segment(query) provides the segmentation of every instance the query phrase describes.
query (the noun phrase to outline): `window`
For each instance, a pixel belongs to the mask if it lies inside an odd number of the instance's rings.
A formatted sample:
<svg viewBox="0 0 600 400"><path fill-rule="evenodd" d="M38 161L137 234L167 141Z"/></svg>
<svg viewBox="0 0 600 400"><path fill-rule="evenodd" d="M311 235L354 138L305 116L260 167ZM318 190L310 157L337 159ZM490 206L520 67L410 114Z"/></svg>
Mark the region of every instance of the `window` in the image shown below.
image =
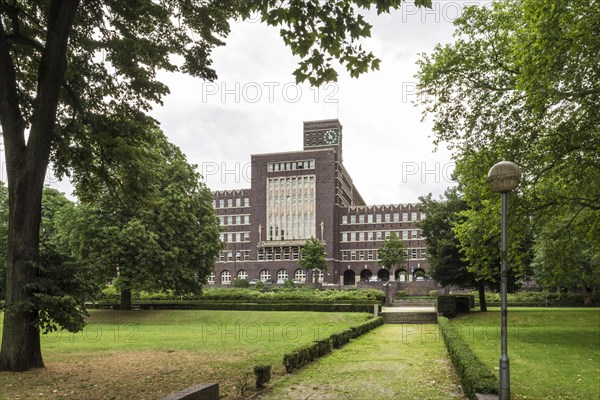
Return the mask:
<svg viewBox="0 0 600 400"><path fill-rule="evenodd" d="M356 251L351 251L351 261L355 261L356 259Z"/></svg>
<svg viewBox="0 0 600 400"><path fill-rule="evenodd" d="M384 216L385 222L391 222L391 214L387 213Z"/></svg>
<svg viewBox="0 0 600 400"><path fill-rule="evenodd" d="M240 279L248 280L248 272L244 270L240 270L237 274L237 278Z"/></svg>
<svg viewBox="0 0 600 400"><path fill-rule="evenodd" d="M367 236L367 240L370 241L372 241L374 238L373 232L368 232Z"/></svg>
<svg viewBox="0 0 600 400"><path fill-rule="evenodd" d="M425 212L421 212L420 215L420 220L425 220L426 218L426 214Z"/></svg>
<svg viewBox="0 0 600 400"><path fill-rule="evenodd" d="M260 279L262 282L266 282L266 281L271 279L271 273L267 270L263 270L261 271L260 272L260 276L259 274Z"/></svg>
<svg viewBox="0 0 600 400"><path fill-rule="evenodd" d="M420 255L421 257L419 258L424 259L426 259L427 258L426 249L421 249Z"/></svg>
<svg viewBox="0 0 600 400"><path fill-rule="evenodd" d="M341 256L342 254L342 261L346 261L348 260L348 256L347 251L342 251L341 254L342 252Z"/></svg>
<svg viewBox="0 0 600 400"><path fill-rule="evenodd" d="M226 270L221 273L221 284L226 285L232 284L231 283L231 272L227 270Z"/></svg>
<svg viewBox="0 0 600 400"><path fill-rule="evenodd" d="M377 231L376 234L376 240L382 240L382 233L381 231Z"/></svg>
<svg viewBox="0 0 600 400"><path fill-rule="evenodd" d="M359 236L358 240L360 241L364 241L364 232L359 232L358 235Z"/></svg>
<svg viewBox="0 0 600 400"><path fill-rule="evenodd" d="M364 215L359 215L359 223L363 224L365 221Z"/></svg>
<svg viewBox="0 0 600 400"><path fill-rule="evenodd" d="M355 224L356 222L356 215L351 215L350 218L350 222L351 224Z"/></svg>
<svg viewBox="0 0 600 400"><path fill-rule="evenodd" d="M216 208L216 200L212 200L212 207L215 208Z"/></svg>
<svg viewBox="0 0 600 400"><path fill-rule="evenodd" d="M264 260L264 250L262 249L258 249L257 254L257 260L260 261Z"/></svg>
<svg viewBox="0 0 600 400"><path fill-rule="evenodd" d="M294 274L294 280L298 281L299 282L305 282L306 280L306 271L302 269L297 269Z"/></svg>
<svg viewBox="0 0 600 400"><path fill-rule="evenodd" d="M394 213L393 216L393 221L395 222L399 222L400 220L400 214L398 213Z"/></svg>
<svg viewBox="0 0 600 400"><path fill-rule="evenodd" d="M249 198L245 197L247 198L244 198L244 207L249 207L250 205Z"/></svg>
<svg viewBox="0 0 600 400"><path fill-rule="evenodd" d="M237 198L235 199L236 207L241 207L241 203L242 199L241 198Z"/></svg>
<svg viewBox="0 0 600 400"><path fill-rule="evenodd" d="M348 219L346 215L345 215L343 216L342 217L342 224L346 224L348 223Z"/></svg>
<svg viewBox="0 0 600 400"><path fill-rule="evenodd" d="M236 242L242 242L242 233L237 233L236 236Z"/></svg>
<svg viewBox="0 0 600 400"><path fill-rule="evenodd" d="M373 216L372 214L368 214L367 217L367 222L369 223L373 223Z"/></svg>
<svg viewBox="0 0 600 400"><path fill-rule="evenodd" d="M227 216L227 223L228 225L232 225L234 223L233 220L233 216Z"/></svg>
<svg viewBox="0 0 600 400"><path fill-rule="evenodd" d="M359 250L358 255L360 261L364 261L365 259L365 253L364 251L360 251Z"/></svg>
<svg viewBox="0 0 600 400"><path fill-rule="evenodd" d="M378 223L382 222L382 216L381 214L377 214L376 217L376 222Z"/></svg>
<svg viewBox="0 0 600 400"><path fill-rule="evenodd" d="M341 233L341 242L345 242L346 240L346 233Z"/></svg>
<svg viewBox="0 0 600 400"><path fill-rule="evenodd" d="M417 249L413 248L412 250L411 248L411 259L416 259L417 257Z"/></svg>
<svg viewBox="0 0 600 400"><path fill-rule="evenodd" d="M374 259L373 256L374 258L373 250L369 250L368 253L368 260L372 260Z"/></svg>
<svg viewBox="0 0 600 400"><path fill-rule="evenodd" d="M250 232L245 232L244 235L244 242L249 242L250 240Z"/></svg>
<svg viewBox="0 0 600 400"><path fill-rule="evenodd" d="M355 241L356 235L355 237L356 233L355 232L351 232L350 235L350 241Z"/></svg>
<svg viewBox="0 0 600 400"><path fill-rule="evenodd" d="M249 225L250 223L250 217L249 215L245 215L244 218L244 223L245 225Z"/></svg>
<svg viewBox="0 0 600 400"><path fill-rule="evenodd" d="M417 213L415 212L411 212L411 221L416 221L417 219Z"/></svg>
<svg viewBox="0 0 600 400"><path fill-rule="evenodd" d="M212 273L207 277L207 281L209 285L214 285L215 283L215 274L214 272L210 272Z"/></svg>
<svg viewBox="0 0 600 400"><path fill-rule="evenodd" d="M220 208L224 208L225 205L224 200L225 199L220 199L219 202L219 206Z"/></svg>
<svg viewBox="0 0 600 400"><path fill-rule="evenodd" d="M415 239L416 237L417 239L418 234L418 230L414 230L410 231L412 232L411 238Z"/></svg>
<svg viewBox="0 0 600 400"><path fill-rule="evenodd" d="M324 274L322 270L318 270L316 271L317 279L318 283L322 283L324 280Z"/></svg>
<svg viewBox="0 0 600 400"><path fill-rule="evenodd" d="M406 212L402 213L402 221L408 221L408 214L409 213Z"/></svg>
<svg viewBox="0 0 600 400"><path fill-rule="evenodd" d="M280 269L277 273L277 283L283 283L288 280L288 272L285 270L284 269Z"/></svg>
<svg viewBox="0 0 600 400"><path fill-rule="evenodd" d="M402 232L402 239L404 240L408 240L409 236L409 231L405 230L403 231Z"/></svg>
<svg viewBox="0 0 600 400"><path fill-rule="evenodd" d="M233 199L227 199L227 206L229 207L233 207Z"/></svg>

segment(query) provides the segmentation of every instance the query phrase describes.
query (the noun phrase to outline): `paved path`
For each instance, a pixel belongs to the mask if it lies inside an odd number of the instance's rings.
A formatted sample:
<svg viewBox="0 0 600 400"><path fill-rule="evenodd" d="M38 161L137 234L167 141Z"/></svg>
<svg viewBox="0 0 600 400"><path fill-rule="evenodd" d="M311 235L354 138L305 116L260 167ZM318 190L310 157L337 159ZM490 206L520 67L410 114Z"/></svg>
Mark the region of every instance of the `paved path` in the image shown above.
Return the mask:
<svg viewBox="0 0 600 400"><path fill-rule="evenodd" d="M456 376L452 368L442 341L438 336L437 325L384 325L348 344L302 370L294 374L287 375L276 382L270 392L260 398L264 400L374 400L403 399L446 400L463 398Z"/></svg>
<svg viewBox="0 0 600 400"><path fill-rule="evenodd" d="M386 306L382 307L382 312L434 312L436 311L435 307L418 306L408 307L410 306L394 307L384 307Z"/></svg>

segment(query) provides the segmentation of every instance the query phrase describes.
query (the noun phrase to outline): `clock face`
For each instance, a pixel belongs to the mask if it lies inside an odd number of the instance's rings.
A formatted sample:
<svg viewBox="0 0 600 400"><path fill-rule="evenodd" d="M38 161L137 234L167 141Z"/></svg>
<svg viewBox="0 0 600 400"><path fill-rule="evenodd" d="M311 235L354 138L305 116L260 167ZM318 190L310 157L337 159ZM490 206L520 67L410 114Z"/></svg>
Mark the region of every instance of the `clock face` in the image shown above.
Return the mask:
<svg viewBox="0 0 600 400"><path fill-rule="evenodd" d="M339 142L339 132L332 130L328 130L324 132L323 137L323 142L326 144L338 144Z"/></svg>

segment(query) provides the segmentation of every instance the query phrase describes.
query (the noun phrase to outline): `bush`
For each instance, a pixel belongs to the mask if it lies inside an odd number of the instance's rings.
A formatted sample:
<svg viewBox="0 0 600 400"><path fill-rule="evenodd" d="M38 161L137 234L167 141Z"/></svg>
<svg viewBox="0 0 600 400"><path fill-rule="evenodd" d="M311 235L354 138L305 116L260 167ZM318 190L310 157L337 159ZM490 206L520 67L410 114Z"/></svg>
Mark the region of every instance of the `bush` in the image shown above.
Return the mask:
<svg viewBox="0 0 600 400"><path fill-rule="evenodd" d="M253 371L256 377L256 388L261 388L265 386L269 382L271 378L271 365L257 365L253 367Z"/></svg>
<svg viewBox="0 0 600 400"><path fill-rule="evenodd" d="M465 341L456 327L451 324L447 318L439 317L438 322L440 330L452 362L461 382L464 391L470 399L476 399L475 393L492 394L497 394L499 385L498 379L481 361Z"/></svg>
<svg viewBox="0 0 600 400"><path fill-rule="evenodd" d="M290 373L323 356L330 353L333 348L338 348L349 342L351 338L355 338L383 324L383 318L379 316L357 326L341 332L332 334L327 338L315 341L309 345L302 347L284 355L283 362L286 372Z"/></svg>
<svg viewBox="0 0 600 400"><path fill-rule="evenodd" d="M249 287L249 283L247 279L239 278L237 278L234 280L233 287L240 288L247 288Z"/></svg>
<svg viewBox="0 0 600 400"><path fill-rule="evenodd" d="M405 290L398 290L396 294L396 298L399 298L406 297L406 293Z"/></svg>
<svg viewBox="0 0 600 400"><path fill-rule="evenodd" d="M521 291L514 293L509 293L507 296L508 306L550 307L575 307L584 305L584 300L581 293L566 292L530 291ZM488 306L500 305L500 294L493 292L486 292L486 299ZM596 291L595 293L591 294L592 306L600 306L600 291ZM480 300L476 296L478 305Z"/></svg>
<svg viewBox="0 0 600 400"><path fill-rule="evenodd" d="M258 281L255 286L255 288L257 291L261 291L261 292L265 290L266 286L264 282L262 281Z"/></svg>
<svg viewBox="0 0 600 400"><path fill-rule="evenodd" d="M429 296L432 297L437 297L438 295L438 290L432 290L429 292Z"/></svg>
<svg viewBox="0 0 600 400"><path fill-rule="evenodd" d="M456 297L452 295L442 295L437 297L437 312L447 318L455 318L457 310L456 309Z"/></svg>
<svg viewBox="0 0 600 400"><path fill-rule="evenodd" d="M283 287L286 288L295 288L296 286L297 285L293 282L293 280L289 280L289 279L285 281Z"/></svg>

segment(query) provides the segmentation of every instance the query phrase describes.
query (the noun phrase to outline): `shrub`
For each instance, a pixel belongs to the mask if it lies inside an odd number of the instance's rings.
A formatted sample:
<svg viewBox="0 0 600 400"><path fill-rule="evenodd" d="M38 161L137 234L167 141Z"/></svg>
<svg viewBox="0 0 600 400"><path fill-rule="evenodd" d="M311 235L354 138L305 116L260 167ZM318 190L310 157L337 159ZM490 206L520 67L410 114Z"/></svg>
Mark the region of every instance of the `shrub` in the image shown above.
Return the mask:
<svg viewBox="0 0 600 400"><path fill-rule="evenodd" d="M448 318L439 317L438 322L440 330L452 362L461 382L464 391L470 399L476 399L475 393L492 394L497 394L499 385L498 379L485 365L476 355L463 338L457 328L449 322Z"/></svg>
<svg viewBox="0 0 600 400"><path fill-rule="evenodd" d="M261 292L265 290L266 286L264 282L262 281L258 281L255 286L255 288L257 291L261 291Z"/></svg>
<svg viewBox="0 0 600 400"><path fill-rule="evenodd" d="M269 382L271 378L271 365L257 365L253 367L253 371L256 377L256 388L261 388L265 386Z"/></svg>
<svg viewBox="0 0 600 400"><path fill-rule="evenodd" d="M397 290L396 298L401 298L406 296L406 294L405 290L399 290L398 292Z"/></svg>
<svg viewBox="0 0 600 400"><path fill-rule="evenodd" d="M431 290L429 293L430 296L433 297L437 297L438 295L438 290Z"/></svg>
<svg viewBox="0 0 600 400"><path fill-rule="evenodd" d="M283 286L285 287L283 288L295 288L296 286L297 285L293 282L294 281L289 279L285 281Z"/></svg>
<svg viewBox="0 0 600 400"><path fill-rule="evenodd" d="M249 283L247 279L240 278L236 278L234 281L233 286L237 288L247 288L249 287Z"/></svg>
<svg viewBox="0 0 600 400"><path fill-rule="evenodd" d="M437 312L447 318L452 318L456 316L456 297L452 295L442 295L437 297Z"/></svg>

